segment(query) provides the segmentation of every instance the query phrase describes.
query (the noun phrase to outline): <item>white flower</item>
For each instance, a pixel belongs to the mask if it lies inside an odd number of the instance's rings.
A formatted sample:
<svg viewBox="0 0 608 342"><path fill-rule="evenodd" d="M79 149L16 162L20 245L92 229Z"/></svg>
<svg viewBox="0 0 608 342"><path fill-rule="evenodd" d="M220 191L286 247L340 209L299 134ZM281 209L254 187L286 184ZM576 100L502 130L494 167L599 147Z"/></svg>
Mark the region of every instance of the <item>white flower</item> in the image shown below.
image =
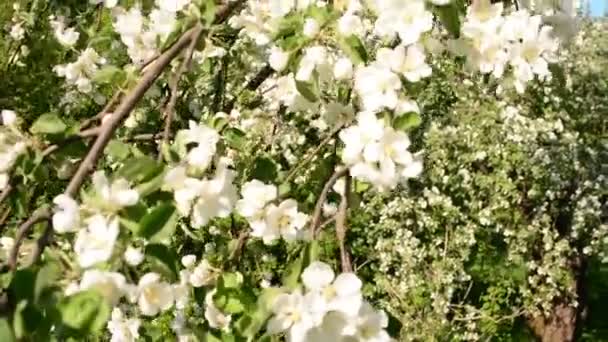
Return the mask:
<svg viewBox="0 0 608 342"><path fill-rule="evenodd" d="M2 110L1 112L2 124L5 126L10 126L14 125L17 121L17 115L14 111L10 110Z"/></svg>
<svg viewBox="0 0 608 342"><path fill-rule="evenodd" d="M308 219L308 215L298 212L297 203L294 199L286 199L278 205L271 204L266 208L265 225L258 227L252 227L252 236L262 238L264 243L268 244L281 237L289 242L296 240L302 232L300 231L305 225Z"/></svg>
<svg viewBox="0 0 608 342"><path fill-rule="evenodd" d="M228 329L231 321L231 315L227 315L220 311L215 305L213 300L213 296L216 292L216 288L209 292L205 297L205 311L204 315L208 322L210 327L224 330Z"/></svg>
<svg viewBox="0 0 608 342"><path fill-rule="evenodd" d="M171 285L160 280L160 275L154 273L147 273L139 279L138 288L138 299L137 301L142 314L148 316L153 316L158 314L159 312L167 310L173 306L174 298Z"/></svg>
<svg viewBox="0 0 608 342"><path fill-rule="evenodd" d="M133 246L128 246L124 254L124 258L127 263L128 264L132 266L136 266L142 263L144 259L144 254L142 253L140 249L132 247Z"/></svg>
<svg viewBox="0 0 608 342"><path fill-rule="evenodd" d="M235 172L229 169L226 161L222 158L216 167L216 173L213 179L202 181L201 187L198 189L198 197L193 206L192 211L192 218L191 222L194 227L201 227L207 224L213 217L228 217L232 211L237 198L237 190L233 183L235 176Z"/></svg>
<svg viewBox="0 0 608 342"><path fill-rule="evenodd" d="M75 45L79 38L80 34L73 28L67 28L62 18L56 20L52 17L50 21L50 24L54 31L55 37L60 44L64 46L69 47Z"/></svg>
<svg viewBox="0 0 608 342"><path fill-rule="evenodd" d="M352 78L353 74L353 65L350 59L346 58L342 58L338 59L334 65L333 72L334 77L338 80L346 80Z"/></svg>
<svg viewBox="0 0 608 342"><path fill-rule="evenodd" d="M11 27L10 34L11 38L16 41L19 41L23 39L25 35L25 31L22 25L22 23L16 23Z"/></svg>
<svg viewBox="0 0 608 342"><path fill-rule="evenodd" d="M127 283L124 276L120 273L103 271L93 269L84 271L79 287L79 291L94 290L104 297L111 306L117 305L120 299L126 292Z"/></svg>
<svg viewBox="0 0 608 342"><path fill-rule="evenodd" d="M92 179L94 189L101 199L106 209L115 211L127 206L131 206L137 203L139 199L139 195L136 190L131 189L127 180L123 178L116 179L110 184L103 171L98 171L93 174Z"/></svg>
<svg viewBox="0 0 608 342"><path fill-rule="evenodd" d="M287 337L288 341L303 341L307 333L314 325L312 314L309 311L304 297L300 291L297 290L290 294L281 294L276 297L272 306L273 315L268 322L267 329L269 333L274 334L287 331Z"/></svg>
<svg viewBox="0 0 608 342"><path fill-rule="evenodd" d="M314 19L312 18L307 18L304 23L303 32L306 37L312 38L317 35L320 29L319 23Z"/></svg>
<svg viewBox="0 0 608 342"><path fill-rule="evenodd" d="M345 36L355 35L360 37L364 35L365 31L364 30L364 26L360 17L356 15L350 13L346 13L337 21L338 27L338 32Z"/></svg>
<svg viewBox="0 0 608 342"><path fill-rule="evenodd" d="M351 336L359 341L378 342L388 342L393 341L385 330L388 325L388 317L384 311L376 311L368 302L363 302L357 315L354 319L350 318L346 320L347 324L342 330L342 334L346 336Z"/></svg>
<svg viewBox="0 0 608 342"><path fill-rule="evenodd" d="M90 93L93 89L91 80L96 74L99 69L99 66L105 64L105 59L99 56L95 50L91 48L86 48L81 54L75 62L62 65L58 65L53 68L57 75L65 78L67 83L71 85L75 85L80 92L85 93Z"/></svg>
<svg viewBox="0 0 608 342"><path fill-rule="evenodd" d="M10 237L0 237L0 259L5 260L6 260L14 245L14 239Z"/></svg>
<svg viewBox="0 0 608 342"><path fill-rule="evenodd" d="M119 227L118 218L108 218L98 214L91 217L87 220L87 227L78 232L74 245L74 250L76 254L78 262L81 267L87 268L99 263L109 260L112 254L115 243L119 233Z"/></svg>
<svg viewBox="0 0 608 342"><path fill-rule="evenodd" d="M181 262L183 266L189 269L193 267L196 262L196 256L192 254L188 254L190 255L183 256L181 259Z"/></svg>
<svg viewBox="0 0 608 342"><path fill-rule="evenodd" d="M254 230L258 227L265 225L265 214L264 207L270 202L276 199L278 194L276 186L272 185L267 185L258 180L255 179L244 184L241 191L242 198L236 202L235 208L238 213L247 219Z"/></svg>
<svg viewBox="0 0 608 342"><path fill-rule="evenodd" d="M274 70L279 72L284 70L287 66L289 59L289 53L284 51L279 47L274 46L270 49L269 64Z"/></svg>
<svg viewBox="0 0 608 342"><path fill-rule="evenodd" d="M0 173L0 190L4 190L8 185L9 181L9 177L7 173Z"/></svg>
<svg viewBox="0 0 608 342"><path fill-rule="evenodd" d="M181 153L183 154L186 149L186 145L195 144L193 148L187 152L186 157L188 164L202 170L206 170L210 164L216 152L216 146L219 139L219 134L213 129L203 124L198 124L191 120L189 123L189 129L185 130L179 131L176 140Z"/></svg>
<svg viewBox="0 0 608 342"><path fill-rule="evenodd" d="M193 287L199 287L206 286L210 285L214 283L217 277L217 273L213 267L209 263L206 259L203 259L192 271L189 276L189 281Z"/></svg>
<svg viewBox="0 0 608 342"><path fill-rule="evenodd" d="M108 331L111 333L111 337L110 342L135 342L140 336L138 331L140 327L141 323L139 319L135 318L131 318L127 319L122 311L117 307L115 307L112 312L111 319L107 324Z"/></svg>
<svg viewBox="0 0 608 342"><path fill-rule="evenodd" d="M80 219L79 214L79 204L68 195L62 194L54 198L53 203L56 204L59 210L53 215L52 220L53 228L57 233L74 232L79 228Z"/></svg>
<svg viewBox="0 0 608 342"><path fill-rule="evenodd" d="M443 6L448 4L452 1L450 0L431 0L429 1L435 5L439 6Z"/></svg>
<svg viewBox="0 0 608 342"><path fill-rule="evenodd" d="M331 73L331 68L328 55L327 50L324 46L313 46L306 49L298 67L298 70L295 77L296 80L305 82L310 81L314 71L317 70L320 78Z"/></svg>
<svg viewBox="0 0 608 342"><path fill-rule="evenodd" d="M375 33L381 36L391 38L398 34L402 44L407 45L417 42L422 34L431 30L433 26L433 16L426 8L425 1L421 0L403 1L397 1L375 0L378 14L378 18L375 23Z"/></svg>
<svg viewBox="0 0 608 342"><path fill-rule="evenodd" d="M343 273L334 278L334 273L330 266L322 262L314 261L306 268L302 274L302 281L307 290L311 291L321 298L324 304L324 311L340 311L347 315L351 314L358 311L362 303L361 287L362 283L354 273Z"/></svg>
<svg viewBox="0 0 608 342"><path fill-rule="evenodd" d="M362 99L364 108L369 111L376 111L385 108L393 109L398 104L398 95L397 90L401 89L401 82L398 76L388 68L377 64L370 65L358 68L355 74L355 89Z"/></svg>
<svg viewBox="0 0 608 342"><path fill-rule="evenodd" d="M423 48L417 44L407 46L407 51L404 45L400 45L395 48L396 49L380 48L377 54L377 60L382 63L391 68L391 70L404 76L409 82L416 82L423 78L430 76L432 71L431 69L425 61L425 56Z"/></svg>

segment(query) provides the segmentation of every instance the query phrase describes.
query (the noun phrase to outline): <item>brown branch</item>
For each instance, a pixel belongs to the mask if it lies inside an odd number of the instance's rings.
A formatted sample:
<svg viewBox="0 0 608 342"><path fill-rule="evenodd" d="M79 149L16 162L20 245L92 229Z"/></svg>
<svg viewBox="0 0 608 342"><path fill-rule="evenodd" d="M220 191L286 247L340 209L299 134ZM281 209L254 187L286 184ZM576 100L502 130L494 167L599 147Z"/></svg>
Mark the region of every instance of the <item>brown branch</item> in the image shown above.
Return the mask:
<svg viewBox="0 0 608 342"><path fill-rule="evenodd" d="M316 239L319 230L318 227L319 227L322 214L322 208L331 189L338 179L346 175L349 170L345 167L337 169L334 173L325 184L323 189L318 199L314 209L313 214L311 221L310 227L311 235L312 239Z"/></svg>
<svg viewBox="0 0 608 342"><path fill-rule="evenodd" d="M345 176L345 189L344 187L341 200L336 217L336 235L339 245L341 260L342 272L352 272L352 266L349 254L346 248L345 239L347 228L346 221L348 206L348 198L350 193L351 187L351 175L347 172Z"/></svg>
<svg viewBox="0 0 608 342"><path fill-rule="evenodd" d="M223 112L228 113L233 109L236 102L240 95L245 91L254 91L269 77L274 73L274 69L273 69L267 64L250 80L247 83L243 89L223 107Z"/></svg>
<svg viewBox="0 0 608 342"><path fill-rule="evenodd" d="M17 231L14 244L10 252L8 260L8 265L11 271L15 271L17 264L17 260L20 247L26 237L34 225L42 221L48 220L51 214L49 208L43 208L36 211L31 217L21 224Z"/></svg>
<svg viewBox="0 0 608 342"><path fill-rule="evenodd" d="M109 114L114 106L118 104L120 97L122 94L122 90L118 90L113 96L110 100L99 113L92 117L87 119L80 124L80 130L84 130L90 126L94 121L101 120L105 115Z"/></svg>
<svg viewBox="0 0 608 342"><path fill-rule="evenodd" d="M189 69L194 51L197 43L203 31L203 27L199 24L193 33L190 43L184 54L184 59L175 75L170 81L169 85L170 89L170 97L164 111L165 121L162 144L168 144L171 130L171 126L175 112L175 107L178 95L178 88L179 82L183 74ZM163 157L163 153L159 153L158 157L160 161Z"/></svg>

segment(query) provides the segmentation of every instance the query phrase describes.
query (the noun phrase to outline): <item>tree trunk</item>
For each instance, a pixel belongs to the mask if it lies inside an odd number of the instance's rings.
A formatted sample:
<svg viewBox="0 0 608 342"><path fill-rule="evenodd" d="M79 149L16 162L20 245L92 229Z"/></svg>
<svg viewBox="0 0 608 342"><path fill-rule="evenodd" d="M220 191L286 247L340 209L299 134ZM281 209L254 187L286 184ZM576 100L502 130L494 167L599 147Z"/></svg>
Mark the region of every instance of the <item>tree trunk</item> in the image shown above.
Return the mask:
<svg viewBox="0 0 608 342"><path fill-rule="evenodd" d="M586 289L585 284L586 266L586 262L583 257L578 256L572 260L571 269L575 280L573 283L573 293L576 293L578 305L574 308L572 301L567 298L557 300L549 317L542 316L532 317L528 318L528 324L541 342L574 342L580 334L581 325L586 315Z"/></svg>

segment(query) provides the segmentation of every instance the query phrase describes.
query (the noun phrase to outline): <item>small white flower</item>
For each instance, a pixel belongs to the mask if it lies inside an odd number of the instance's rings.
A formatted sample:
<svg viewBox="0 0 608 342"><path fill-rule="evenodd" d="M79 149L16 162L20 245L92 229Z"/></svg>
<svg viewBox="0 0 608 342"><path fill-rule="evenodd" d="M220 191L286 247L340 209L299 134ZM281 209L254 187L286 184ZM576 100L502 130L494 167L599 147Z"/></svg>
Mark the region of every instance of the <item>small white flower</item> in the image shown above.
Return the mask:
<svg viewBox="0 0 608 342"><path fill-rule="evenodd" d="M264 243L268 244L281 237L289 242L295 241L299 236L308 219L307 215L298 211L297 202L292 199L286 199L278 205L271 204L266 208L265 225L261 227L253 227L252 236L262 238Z"/></svg>
<svg viewBox="0 0 608 342"><path fill-rule="evenodd" d="M126 318L123 312L117 307L115 307L112 312L111 319L107 324L108 331L111 333L111 337L110 342L134 342L139 339L140 336L138 331L140 327L141 323L139 319L135 318Z"/></svg>
<svg viewBox="0 0 608 342"><path fill-rule="evenodd" d="M79 287L79 291L91 290L95 290L106 299L111 306L117 305L120 299L126 292L127 283L124 276L120 273L103 271L93 269L84 271Z"/></svg>
<svg viewBox="0 0 608 342"><path fill-rule="evenodd" d="M144 259L144 255L141 251L141 250L132 246L128 246L124 254L124 258L127 263L128 264L132 266L136 266L140 264Z"/></svg>
<svg viewBox="0 0 608 342"><path fill-rule="evenodd" d="M206 259L203 259L198 266L193 269L189 276L189 281L193 287L198 287L207 286L213 284L217 278L217 274L215 270L209 263Z"/></svg>
<svg viewBox="0 0 608 342"><path fill-rule="evenodd" d="M112 254L117 237L119 233L119 227L118 218L108 218L98 214L91 217L87 220L87 227L78 232L74 245L74 250L76 254L78 262L81 267L87 268L99 263L109 260Z"/></svg>
<svg viewBox="0 0 608 342"><path fill-rule="evenodd" d="M312 38L317 35L320 29L319 23L314 19L310 18L307 18L304 23L303 32L306 37Z"/></svg>
<svg viewBox="0 0 608 342"><path fill-rule="evenodd" d="M10 110L2 110L1 113L2 120L2 124L5 126L10 126L14 125L17 121L17 115L14 111Z"/></svg>
<svg viewBox="0 0 608 342"><path fill-rule="evenodd" d="M334 77L338 80L344 80L351 79L353 75L353 65L350 59L346 58L339 58L334 65L333 73Z"/></svg>
<svg viewBox="0 0 608 342"><path fill-rule="evenodd" d="M198 124L191 120L189 123L189 129L185 130L179 131L177 135L176 140L180 154L185 157L188 164L202 170L206 170L210 164L216 152L216 146L220 137L217 131L203 124ZM197 145L188 151L186 149L188 144L194 144Z"/></svg>
<svg viewBox="0 0 608 342"><path fill-rule="evenodd" d="M284 70L287 66L290 57L289 53L284 51L279 47L274 46L270 48L269 64L275 71L279 72Z"/></svg>
<svg viewBox="0 0 608 342"><path fill-rule="evenodd" d="M163 10L173 12L178 12L191 3L191 0L156 0L157 5Z"/></svg>
<svg viewBox="0 0 608 342"><path fill-rule="evenodd" d="M268 322L267 329L268 333L275 334L287 331L287 337L288 341L301 341L306 334L314 325L313 318L307 307L307 304L304 297L300 291L297 290L290 294L280 294L274 301L272 308L273 315Z"/></svg>
<svg viewBox="0 0 608 342"><path fill-rule="evenodd" d="M362 303L361 287L362 283L354 273L343 273L334 278L334 273L330 266L322 262L316 261L308 266L302 274L302 280L306 288L320 297L323 302L324 312L333 311L340 311L348 315L358 311Z"/></svg>
<svg viewBox="0 0 608 342"><path fill-rule="evenodd" d="M237 201L235 207L236 211L241 215L246 218L254 230L261 226L265 226L265 213L264 209L267 204L277 198L278 192L276 186L272 185L267 185L260 181L255 179L248 182L243 185L241 192L243 198Z"/></svg>
<svg viewBox="0 0 608 342"><path fill-rule="evenodd" d="M192 268L195 265L196 261L196 256L192 254L188 254L190 255L183 256L181 259L181 261L182 265L188 269Z"/></svg>
<svg viewBox="0 0 608 342"><path fill-rule="evenodd" d="M153 316L158 314L159 312L167 310L173 306L174 298L171 285L165 282L161 281L160 275L153 273L146 273L140 280L138 284L138 299L137 301L142 314L148 316Z"/></svg>
<svg viewBox="0 0 608 342"><path fill-rule="evenodd" d="M16 41L19 41L23 39L25 35L25 30L23 27L22 23L16 23L11 27L10 34L11 38Z"/></svg>
<svg viewBox="0 0 608 342"><path fill-rule="evenodd" d="M118 0L89 0L89 3L92 4L99 4L103 2L106 8L112 8L116 6L118 2Z"/></svg>
<svg viewBox="0 0 608 342"><path fill-rule="evenodd" d="M210 327L224 330L228 329L231 321L231 315L227 315L220 311L215 305L213 301L213 296L216 292L216 289L215 289L207 293L205 297L205 311L204 315L208 322Z"/></svg>
<svg viewBox="0 0 608 342"><path fill-rule="evenodd" d="M136 190L130 188L128 181L122 178L117 179L110 184L103 171L96 171L91 178L96 192L103 201L106 208L115 211L127 206L131 206L137 203L139 199L139 195Z"/></svg>
<svg viewBox="0 0 608 342"><path fill-rule="evenodd" d="M53 229L58 233L75 232L79 227L80 220L79 213L79 204L68 195L62 194L54 198L53 203L56 204L59 210L55 212L52 218Z"/></svg>

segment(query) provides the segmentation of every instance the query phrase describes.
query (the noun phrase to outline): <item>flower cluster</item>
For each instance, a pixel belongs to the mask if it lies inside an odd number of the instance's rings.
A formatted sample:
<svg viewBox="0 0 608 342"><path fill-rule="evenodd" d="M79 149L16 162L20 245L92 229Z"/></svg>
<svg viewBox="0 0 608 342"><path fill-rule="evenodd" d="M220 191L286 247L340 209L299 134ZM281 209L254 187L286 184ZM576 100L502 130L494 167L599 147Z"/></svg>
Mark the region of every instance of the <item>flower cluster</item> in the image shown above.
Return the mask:
<svg viewBox="0 0 608 342"><path fill-rule="evenodd" d="M297 202L292 199L288 199L284 200L278 205L271 203L277 199L277 188L273 185L267 185L258 180L253 180L244 184L241 191L242 197L236 204L236 209L238 213L247 219L252 229L251 236L262 238L264 243L268 244L282 237L285 240L290 242L302 237L304 233L302 229L305 225L308 219L307 215L298 211Z"/></svg>
<svg viewBox="0 0 608 342"><path fill-rule="evenodd" d="M419 175L422 170L422 162L420 157L414 155L407 150L411 142L406 134L387 125L372 112L360 112L357 118L357 125L352 126L340 132L340 139L344 142L345 146L342 156L343 162L348 165L352 176L373 184L380 190L386 190L394 188L399 182Z"/></svg>
<svg viewBox="0 0 608 342"><path fill-rule="evenodd" d="M214 217L227 217L232 211L237 198L237 190L233 183L235 172L229 168L231 161L227 158L221 158L216 162L214 178L200 178L196 176L203 173L210 165L214 157L219 136L217 132L203 124L197 124L191 120L189 129L178 132L175 143L175 147L179 155L183 157L185 164L174 167L165 175L165 187L173 192L177 208L182 215L191 217L191 223L193 227L201 227L205 225Z"/></svg>
<svg viewBox="0 0 608 342"><path fill-rule="evenodd" d="M56 197L53 202L57 205L57 210L52 219L53 227L56 232L61 234L75 231L77 235L73 246L77 260L81 267L88 268L100 263L108 261L113 253L115 243L120 233L118 212L124 208L136 204L139 199L139 194L129 186L127 180L120 178L110 182L102 171L98 171L93 176L93 196L83 198L85 202L80 205L68 195L63 194Z"/></svg>
<svg viewBox="0 0 608 342"><path fill-rule="evenodd" d="M272 334L287 332L287 341L291 342L306 341L340 341L344 340L388 342L392 340L384 329L388 326L388 316L382 311L376 311L370 304L363 300L361 292L361 282L354 273L342 273L336 277L330 266L322 262L315 261L306 268L301 276L305 291L298 289L290 293L284 293L277 296L272 306L273 315L268 322L267 330Z"/></svg>
<svg viewBox="0 0 608 342"><path fill-rule="evenodd" d="M541 15L532 15L526 10L515 11L503 17L503 3L491 4L490 0L474 1L474 5L468 8L466 19L462 28L462 39L456 43L456 50L466 56L470 67L485 74L490 74L498 78L502 77L509 64L513 70L513 84L519 93L523 93L527 83L538 76L541 80L551 76L547 63L555 61L555 56L558 46L558 41L553 35L553 28L543 24Z"/></svg>
<svg viewBox="0 0 608 342"><path fill-rule="evenodd" d="M17 127L17 116L15 112L11 110L1 110L0 141L0 190L4 190L9 185L9 173L13 167L19 156L25 152L27 145L27 141Z"/></svg>
<svg viewBox="0 0 608 342"><path fill-rule="evenodd" d="M115 18L114 27L116 31L120 36L122 41L127 47L127 51L133 63L140 65L154 57L158 52L159 42L163 42L175 28L177 21L177 14L185 8L190 2L190 0L182 0L178 1L168 0L156 0L157 7L152 10L147 18L144 16L140 8L136 6L127 10L120 7L114 8Z"/></svg>
<svg viewBox="0 0 608 342"><path fill-rule="evenodd" d="M92 48L88 48L83 51L75 62L70 63L63 65L55 65L54 70L58 76L65 78L67 83L71 85L75 85L80 92L85 93L91 93L93 90L93 86L92 79L99 70L99 67L106 64L106 59L102 57Z"/></svg>

